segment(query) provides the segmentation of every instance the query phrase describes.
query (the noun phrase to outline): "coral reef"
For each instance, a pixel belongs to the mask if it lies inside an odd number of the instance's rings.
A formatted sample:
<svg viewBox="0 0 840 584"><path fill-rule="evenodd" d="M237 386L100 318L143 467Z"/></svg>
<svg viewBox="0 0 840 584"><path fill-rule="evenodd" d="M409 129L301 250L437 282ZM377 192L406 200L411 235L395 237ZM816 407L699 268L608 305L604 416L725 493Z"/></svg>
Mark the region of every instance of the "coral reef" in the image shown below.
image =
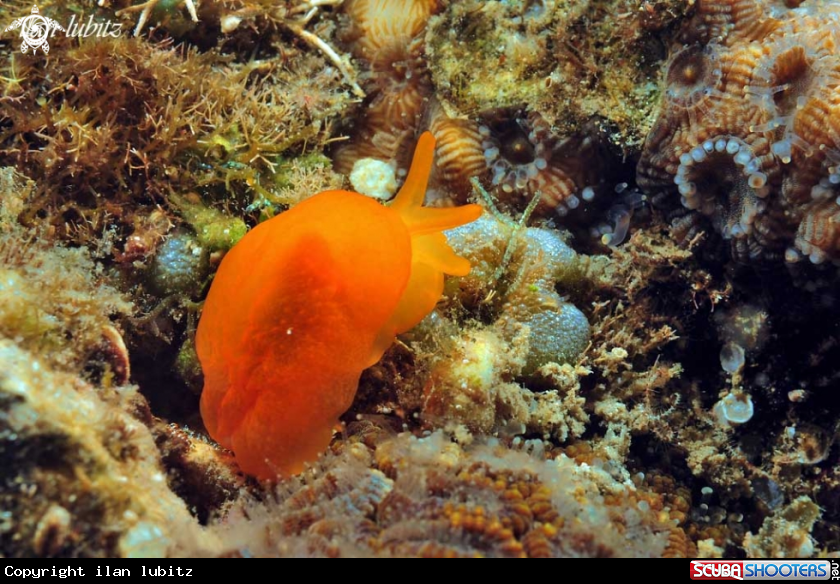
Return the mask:
<svg viewBox="0 0 840 584"><path fill-rule="evenodd" d="M361 77L361 83L367 95L362 107L363 114L355 124L350 141L338 147L333 156L336 170L348 176L359 159L375 159L394 165L398 177L405 177L422 118L432 91L431 83L424 58L424 34L427 20L437 8L437 0L347 0L343 8L349 21L348 30L343 36L352 53L365 67Z"/></svg>
<svg viewBox="0 0 840 584"><path fill-rule="evenodd" d="M840 545L837 294L840 100L840 4L835 0L281 0L105 0L95 3L41 1L41 12L64 23L71 17L121 23L120 38L55 35L48 54L22 54L14 37L0 37L0 548L4 556L504 556L807 557L836 555ZM427 206L446 207L476 199L487 208L481 220L446 234L452 247L473 264L470 275L446 281L442 301L419 325L400 335L381 361L363 372L354 402L331 431L329 447L298 476L261 483L242 474L232 454L211 440L198 412L203 378L194 340L204 298L223 259L248 231L323 191L349 188L386 200L405 182L413 145L425 129L436 135L437 149ZM0 5L0 21L29 13L32 4L11 0Z"/></svg>
<svg viewBox="0 0 840 584"><path fill-rule="evenodd" d="M756 535L748 534L745 540L745 548L749 557L783 557L804 558L812 556L814 552L814 543L809 534L820 515L820 511L817 505L807 497L802 497L793 501L787 506L779 510L772 516L767 518Z"/></svg>
<svg viewBox="0 0 840 584"><path fill-rule="evenodd" d="M521 209L539 193L540 203L535 210L540 216L554 212L561 217L593 199L605 181L606 157L595 133L583 131L576 135L564 136L556 134L539 114L516 109L496 109L479 115L477 124L449 118L442 108L435 108L430 129L442 138L439 148L439 170L442 187L460 199L471 192L469 180L473 177L481 178L504 208L512 210Z"/></svg>
<svg viewBox="0 0 840 584"><path fill-rule="evenodd" d="M678 552L683 533L672 523L661 496L618 481L600 469L576 464L565 456L546 460L543 443L534 440L520 450L490 444L463 449L453 444L440 432L421 438L405 435L383 440L373 453L361 443L349 443L340 455L281 488L267 501L244 501L234 507L214 530L229 547L228 556L321 556L334 557L368 555L441 557L658 556Z"/></svg>
<svg viewBox="0 0 840 584"><path fill-rule="evenodd" d="M184 502L169 489L154 440L144 422L151 417L144 399L128 384L129 360L122 338L109 317L124 315L132 308L119 292L104 282L101 266L94 264L86 250L50 246L43 232L22 227L13 220L31 199L34 185L7 168L0 171L0 406L0 497L2 509L0 544L4 555L21 556L103 555L138 556L177 554L201 545L202 534Z"/></svg>
<svg viewBox="0 0 840 584"><path fill-rule="evenodd" d="M114 327L110 316L123 316L131 312L131 303L115 289L106 283L101 264L94 264L87 249L56 248L48 243L46 229L26 229L14 220L32 202L35 185L10 168L1 168L0 173L0 337L12 341L23 350L33 351L50 364L66 370L78 370L97 357L99 373L123 384L127 379L128 361L120 334Z"/></svg>
<svg viewBox="0 0 840 584"><path fill-rule="evenodd" d="M421 129L429 128L438 140L439 167L434 196L445 201L451 197L463 202L471 193L469 179L477 176L505 208L522 210L537 192L543 195L537 213L563 215L591 201L608 181L609 141L625 152L636 151L646 129L643 120L652 119L658 89L648 80L658 58L653 32L667 28L680 13L679 3L660 2L655 8L647 2L437 2L415 0L405 10L400 2L348 2L345 9L354 28L345 40L365 68L363 85L368 92L362 119L350 129L351 141L335 150L336 169L347 175L357 161L371 158L392 164L400 177L407 167L407 146ZM620 67L626 74L599 76L600 68ZM380 23L394 11L400 16L392 26ZM577 32L584 28L597 31L595 37ZM603 55L603 62L588 62L595 55ZM619 79L628 80L623 88L616 85ZM610 15L618 13L619 22L613 22ZM634 54L629 47L643 49Z"/></svg>
<svg viewBox="0 0 840 584"><path fill-rule="evenodd" d="M581 270L577 256L554 231L536 228L523 228L486 214L475 222L451 231L448 239L455 252L469 260L473 268L469 275L450 282L448 290L450 311L440 311L422 323L405 339L416 347L416 368L427 373L424 381L402 395L400 401L402 407L410 411L420 407L421 418L431 427L450 427L461 435L511 432L515 428L526 428L547 438L553 436L561 440L580 435L588 418L574 381L577 360L589 342L590 327L585 315L554 289L558 282L574 281ZM467 310L480 315L484 323L472 322L458 327L457 304L461 311ZM517 380L545 378L548 386L537 392L521 385Z"/></svg>
<svg viewBox="0 0 840 584"><path fill-rule="evenodd" d="M3 76L16 81L8 86L0 117L0 145L4 161L36 181L39 194L26 211L31 223L40 214L53 224L61 238L83 244L107 228L116 234L115 252L125 251L132 230L140 230L145 216L160 210L174 222L182 212L187 222L204 221L195 205L186 208L178 203L198 195L203 206L238 218L234 229L241 234L246 226L239 219L250 205L270 206L289 179L283 171L291 154L321 149L330 138L330 124L352 99L340 72L321 54L296 47L275 31L268 54L242 61L216 50L202 51L194 46L172 46L172 42L153 43L126 35L83 43L58 35L51 52L43 58L3 51ZM218 236L199 232L209 248L231 246L218 241ZM264 10L251 17L274 22ZM220 9L221 3L205 2L200 6ZM272 57L284 51L284 63ZM167 9L176 3L159 3L158 7ZM208 14L204 22L216 21Z"/></svg>
<svg viewBox="0 0 840 584"><path fill-rule="evenodd" d="M838 29L840 9L835 2L805 2L789 8L767 0L700 0L696 13L681 30L685 44L675 48L668 64L662 110L648 138L638 168L639 184L652 193L662 193L680 201L685 210L676 221L678 237L688 239L709 228L726 242L733 258L744 265L779 261L796 262L805 257L815 264L838 258L838 236L835 224L840 140L840 112L836 98L840 80L840 59Z"/></svg>
<svg viewBox="0 0 840 584"><path fill-rule="evenodd" d="M427 38L430 66L438 93L449 116L472 115L500 108L518 108L525 105L561 136L573 136L582 132L593 122L606 132L610 141L626 152L638 149L654 117L659 91L652 79L663 53L661 44L671 27L686 11L688 3L667 1L649 2L630 0L565 0L523 1L449 2L446 10L431 21Z"/></svg>
<svg viewBox="0 0 840 584"><path fill-rule="evenodd" d="M200 548L202 535L183 500L170 491L152 436L137 417L145 417L144 401L132 387L97 388L75 375L51 370L46 362L5 339L0 339L0 362L4 371L0 381L0 449L3 517L0 540L5 556L104 556L140 557L178 555Z"/></svg>

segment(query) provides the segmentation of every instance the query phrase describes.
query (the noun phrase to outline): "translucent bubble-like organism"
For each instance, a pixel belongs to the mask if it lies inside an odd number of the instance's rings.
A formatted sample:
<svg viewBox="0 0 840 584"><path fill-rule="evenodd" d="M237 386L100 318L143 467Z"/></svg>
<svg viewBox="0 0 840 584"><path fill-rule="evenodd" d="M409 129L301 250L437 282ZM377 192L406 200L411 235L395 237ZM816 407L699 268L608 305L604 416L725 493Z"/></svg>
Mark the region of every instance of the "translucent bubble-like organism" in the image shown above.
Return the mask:
<svg viewBox="0 0 840 584"><path fill-rule="evenodd" d="M754 406L751 397L745 393L729 393L717 402L713 408L713 413L719 424L723 426L735 426L743 424L751 420L754 414Z"/></svg>

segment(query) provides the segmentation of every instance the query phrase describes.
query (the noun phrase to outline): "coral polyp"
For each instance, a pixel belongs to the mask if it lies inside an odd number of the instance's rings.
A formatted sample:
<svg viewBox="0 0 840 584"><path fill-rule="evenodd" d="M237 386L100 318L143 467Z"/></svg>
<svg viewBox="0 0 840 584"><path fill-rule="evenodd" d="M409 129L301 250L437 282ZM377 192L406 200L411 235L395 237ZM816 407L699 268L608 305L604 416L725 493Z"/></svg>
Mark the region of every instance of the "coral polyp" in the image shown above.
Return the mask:
<svg viewBox="0 0 840 584"><path fill-rule="evenodd" d="M542 212L553 211L562 216L594 197L594 187L599 185L603 159L598 151L596 139L591 136L560 136L553 133L547 123L538 114L513 111L493 111L484 116L479 127L480 143L490 175L489 183L502 201L514 201L517 196L526 202L539 193L541 202L537 209Z"/></svg>
<svg viewBox="0 0 840 584"><path fill-rule="evenodd" d="M713 45L691 45L679 51L669 63L665 80L665 98L668 104L675 107L704 109L703 105L713 95L722 79L722 73L718 57L718 48Z"/></svg>
<svg viewBox="0 0 840 584"><path fill-rule="evenodd" d="M345 36L353 54L365 67L362 77L362 84L368 95L362 106L362 116L354 129L351 142L339 146L334 153L335 169L348 175L357 161L367 157L392 164L401 176L405 176L409 165L412 146L419 132L421 119L427 107L432 91L430 79L423 56L425 45L424 35L426 23L438 4L431 0L413 0L406 2L391 0L352 0L345 3L344 10L351 23Z"/></svg>
<svg viewBox="0 0 840 584"><path fill-rule="evenodd" d="M704 224L728 241L732 256L741 264L777 262L807 256L816 264L840 256L831 221L836 162L833 158L840 140L840 109L836 98L840 82L840 37L837 32L840 15L836 2L813 2L790 8L765 0L701 0L695 17L684 26L682 36L691 44L677 49L665 79L665 96L659 118L648 136L638 168L639 183L650 192L668 192L676 194L691 218L682 220L681 231L689 220L701 231Z"/></svg>

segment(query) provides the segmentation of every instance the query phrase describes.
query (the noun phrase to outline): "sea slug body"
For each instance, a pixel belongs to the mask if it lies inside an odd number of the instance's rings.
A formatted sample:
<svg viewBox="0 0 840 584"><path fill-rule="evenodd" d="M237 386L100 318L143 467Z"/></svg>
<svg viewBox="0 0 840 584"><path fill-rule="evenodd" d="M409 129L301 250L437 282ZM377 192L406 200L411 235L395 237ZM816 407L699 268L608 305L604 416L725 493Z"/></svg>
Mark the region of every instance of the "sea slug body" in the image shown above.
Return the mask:
<svg viewBox="0 0 840 584"><path fill-rule="evenodd" d="M327 447L339 417L351 405L362 370L376 363L398 334L411 328L433 309L443 291L443 274L466 275L471 265L451 250L442 231L471 222L482 214L477 204L444 209L422 208L434 154L434 138L427 132L420 137L409 174L393 203L386 207L363 195L345 191L325 191L251 230L224 258L208 295L196 335L196 346L205 377L200 411L209 434L222 445L232 450L242 470L263 480L298 473Z"/></svg>

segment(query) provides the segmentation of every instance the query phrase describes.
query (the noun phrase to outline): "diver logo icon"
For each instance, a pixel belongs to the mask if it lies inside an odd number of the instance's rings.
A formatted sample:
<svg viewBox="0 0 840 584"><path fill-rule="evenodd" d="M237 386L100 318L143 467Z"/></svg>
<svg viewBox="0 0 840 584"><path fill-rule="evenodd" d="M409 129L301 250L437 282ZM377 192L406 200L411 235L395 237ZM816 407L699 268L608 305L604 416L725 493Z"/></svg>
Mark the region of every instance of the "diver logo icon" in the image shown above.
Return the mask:
<svg viewBox="0 0 840 584"><path fill-rule="evenodd" d="M5 28L5 32L21 28L20 36L22 37L21 51L26 54L30 47L35 55L40 47L46 55L50 50L48 39L53 29L57 29L66 32L66 29L59 24L54 20L40 15L37 5L33 5L30 16L18 18Z"/></svg>

